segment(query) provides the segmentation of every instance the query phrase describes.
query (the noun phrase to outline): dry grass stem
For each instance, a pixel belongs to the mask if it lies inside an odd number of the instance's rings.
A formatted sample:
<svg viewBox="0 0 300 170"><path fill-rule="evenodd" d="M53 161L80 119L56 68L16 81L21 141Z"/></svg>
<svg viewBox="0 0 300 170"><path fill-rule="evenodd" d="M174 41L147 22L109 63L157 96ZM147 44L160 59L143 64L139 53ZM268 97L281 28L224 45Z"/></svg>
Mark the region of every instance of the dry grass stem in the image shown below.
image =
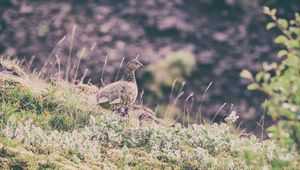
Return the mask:
<svg viewBox="0 0 300 170"><path fill-rule="evenodd" d="M81 83L83 83L85 77L86 77L88 70L89 69L85 69L84 73L80 80Z"/></svg>
<svg viewBox="0 0 300 170"><path fill-rule="evenodd" d="M118 69L117 74L115 78L115 83L118 79L118 77L121 69L124 61L124 57L123 57Z"/></svg>
<svg viewBox="0 0 300 170"><path fill-rule="evenodd" d="M38 77L40 77L45 71L46 66L49 64L49 61L52 56L53 56L56 51L56 50L60 44L62 44L66 38L66 36L63 36L58 42L48 56L45 62L40 70L39 74L38 72Z"/></svg>
<svg viewBox="0 0 300 170"><path fill-rule="evenodd" d="M77 61L76 68L74 78L75 81L77 78L78 71L81 60L83 57L85 53L86 49L85 47L84 47L81 52L79 56L78 63Z"/></svg>
<svg viewBox="0 0 300 170"><path fill-rule="evenodd" d="M202 121L202 112L201 108L202 110L202 105L205 97L208 91L208 90L212 84L212 82L210 82L205 91L201 99L200 105L199 105L196 116L195 121L196 125L197 123L198 117L200 114L200 119L199 117L200 122L199 122L201 125Z"/></svg>
<svg viewBox="0 0 300 170"><path fill-rule="evenodd" d="M102 87L104 84L104 79L103 81L104 74L108 59L108 58L107 54L105 57L105 61L103 66L100 80L99 87Z"/></svg>
<svg viewBox="0 0 300 170"><path fill-rule="evenodd" d="M74 24L72 31L71 38L71 42L70 44L68 57L66 71L66 79L64 80L68 81L68 77L70 72L71 64L71 58L73 47L74 39L76 31L77 26L75 25Z"/></svg>
<svg viewBox="0 0 300 170"><path fill-rule="evenodd" d="M166 114L168 114L170 109L170 106L173 94L175 86L177 82L177 79L175 79L172 84L171 88L171 92L169 96L169 99L166 111Z"/></svg>
<svg viewBox="0 0 300 170"><path fill-rule="evenodd" d="M58 68L58 78L59 82L60 82L62 78L61 75L61 66L60 59L58 55L55 55Z"/></svg>
<svg viewBox="0 0 300 170"><path fill-rule="evenodd" d="M215 119L216 117L223 108L225 107L226 103L224 103L215 114L212 120L211 119L211 124Z"/></svg>
<svg viewBox="0 0 300 170"><path fill-rule="evenodd" d="M135 59L138 60L140 56L140 54L138 53Z"/></svg>
<svg viewBox="0 0 300 170"><path fill-rule="evenodd" d="M191 93L190 93L188 97L185 99L184 108L182 123L184 125L185 116L187 116L187 122L188 120L187 124L189 125L189 115L190 111L192 108L194 101L193 95L195 94ZM190 99L191 100L190 105L189 107L188 103ZM177 122L179 118L177 118L176 121Z"/></svg>
<svg viewBox="0 0 300 170"><path fill-rule="evenodd" d="M170 113L174 112L173 111L173 109L176 105L180 97L181 98L183 96L184 92L180 92L176 97L171 107L170 108L169 112L165 114L164 118L166 118L169 114Z"/></svg>
<svg viewBox="0 0 300 170"><path fill-rule="evenodd" d="M140 94L139 101L139 102L142 107L143 104L143 98L144 94L144 90L143 88Z"/></svg>

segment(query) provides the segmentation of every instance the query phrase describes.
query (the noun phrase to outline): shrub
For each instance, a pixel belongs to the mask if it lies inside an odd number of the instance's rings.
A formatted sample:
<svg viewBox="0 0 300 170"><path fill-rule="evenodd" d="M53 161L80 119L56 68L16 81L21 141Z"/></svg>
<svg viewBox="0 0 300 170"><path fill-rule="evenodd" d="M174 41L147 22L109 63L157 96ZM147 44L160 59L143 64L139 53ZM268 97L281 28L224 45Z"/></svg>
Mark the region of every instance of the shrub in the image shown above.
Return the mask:
<svg viewBox="0 0 300 170"><path fill-rule="evenodd" d="M276 9L269 9L268 7L264 7L263 12L271 17L272 21L266 25L266 29L278 28L281 32L281 34L275 38L274 42L283 46L285 48L278 52L278 56L282 61L278 63L263 63L263 70L258 73L253 77L251 73L246 70L241 72L241 76L245 78L249 79L253 82L247 86L249 90L260 90L267 94L270 99L262 105L268 109L268 115L276 122L266 130L271 133L271 137L278 140L281 145L288 146L292 149L292 146L296 146L297 150L300 151L300 74L300 17L299 13L295 13L295 19L289 21L285 19L276 17Z"/></svg>
<svg viewBox="0 0 300 170"><path fill-rule="evenodd" d="M187 51L182 50L180 51L173 52L167 54L166 57L146 67L146 70L143 76L143 80L145 88L148 89L154 94L160 97L161 97L166 94L166 91L168 94L171 88L172 88L172 84L175 79L182 83L186 80L186 78L190 76L196 64L195 56L191 53Z"/></svg>

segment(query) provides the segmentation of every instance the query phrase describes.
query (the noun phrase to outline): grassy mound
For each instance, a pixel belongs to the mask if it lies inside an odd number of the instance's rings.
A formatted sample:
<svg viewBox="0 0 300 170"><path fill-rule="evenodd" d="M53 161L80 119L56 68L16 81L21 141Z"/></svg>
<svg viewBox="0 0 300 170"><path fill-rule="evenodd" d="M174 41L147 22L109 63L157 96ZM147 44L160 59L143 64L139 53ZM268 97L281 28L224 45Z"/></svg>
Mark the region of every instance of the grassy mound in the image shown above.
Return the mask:
<svg viewBox="0 0 300 170"><path fill-rule="evenodd" d="M59 79L48 83L38 78L36 74L25 74L20 77L8 74L0 73L1 96L0 105L0 169L18 168L33 169L102 169L106 168L115 169L197 169L260 169L265 168L296 169L300 166L299 154L288 152L283 148L277 147L275 142L270 140L261 141L253 135L247 135L240 132L232 125L237 118L233 113L226 119L227 123L215 124L194 124L184 128L179 124L169 127L153 122L140 124L135 115L131 113L128 120L121 121L118 116L96 106L94 92L96 87L85 85L78 86ZM2 60L3 65L7 65L17 62Z"/></svg>

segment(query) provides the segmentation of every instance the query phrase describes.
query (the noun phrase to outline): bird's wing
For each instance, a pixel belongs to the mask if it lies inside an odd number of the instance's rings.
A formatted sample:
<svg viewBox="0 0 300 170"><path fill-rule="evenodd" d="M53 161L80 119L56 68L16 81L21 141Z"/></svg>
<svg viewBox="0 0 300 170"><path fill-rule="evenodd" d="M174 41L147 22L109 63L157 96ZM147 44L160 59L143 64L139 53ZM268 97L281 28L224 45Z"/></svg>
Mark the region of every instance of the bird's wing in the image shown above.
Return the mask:
<svg viewBox="0 0 300 170"><path fill-rule="evenodd" d="M109 103L111 105L124 103L122 104L132 104L135 100L137 96L137 88L135 83L132 83L123 81L120 81L113 83L101 89L100 90L97 96L99 99L99 101L101 101ZM106 99L101 99L104 98Z"/></svg>
<svg viewBox="0 0 300 170"><path fill-rule="evenodd" d="M102 94L107 94L111 92L112 91L114 91L119 88L117 87L121 85L118 85L121 83L119 82L115 82L113 83L108 85L102 88L101 88L99 93Z"/></svg>
<svg viewBox="0 0 300 170"><path fill-rule="evenodd" d="M104 103L108 103L109 102L109 98L105 97L100 97L102 98L98 98L97 101L98 104Z"/></svg>
<svg viewBox="0 0 300 170"><path fill-rule="evenodd" d="M97 94L97 102L98 104L105 103L112 104L117 103L121 103L117 100L120 96L118 92L119 88L118 89L118 84L120 83L116 82L114 83L113 83L102 88L101 88Z"/></svg>
<svg viewBox="0 0 300 170"><path fill-rule="evenodd" d="M119 97L110 102L108 103L112 105L113 104L118 104L122 103L122 99Z"/></svg>

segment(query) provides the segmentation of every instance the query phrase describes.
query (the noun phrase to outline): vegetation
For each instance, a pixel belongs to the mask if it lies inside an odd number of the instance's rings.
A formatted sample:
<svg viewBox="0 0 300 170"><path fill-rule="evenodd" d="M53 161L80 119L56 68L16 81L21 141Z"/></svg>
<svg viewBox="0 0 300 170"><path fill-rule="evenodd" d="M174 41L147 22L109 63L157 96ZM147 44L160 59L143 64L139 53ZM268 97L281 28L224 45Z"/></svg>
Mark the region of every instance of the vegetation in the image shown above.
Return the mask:
<svg viewBox="0 0 300 170"><path fill-rule="evenodd" d="M179 83L183 83L191 74L195 66L196 62L195 56L191 53L183 51L176 51L178 52L173 52L169 54L164 58L157 61L147 66L144 73L142 77L142 81L145 85L143 87L150 90L153 95L162 96L170 92L175 79L177 79Z"/></svg>
<svg viewBox="0 0 300 170"><path fill-rule="evenodd" d="M285 19L276 17L276 9L270 9L267 7L264 8L264 13L271 17L272 21L267 24L266 28L271 29L275 27L281 31L281 35L277 36L274 42L285 47L277 53L281 60L279 63L271 63L263 62L263 70L256 74L255 78L246 70L241 73L242 76L253 81L248 87L249 90L259 90L265 92L269 97L268 101L267 101L262 105L267 108L267 113L276 123L268 128L267 131L271 133L271 137L279 142L281 146L286 146L291 150L296 147L299 152L300 150L300 74L300 17L299 13L295 13L295 18L289 21Z"/></svg>
<svg viewBox="0 0 300 170"><path fill-rule="evenodd" d="M157 61L146 68L143 76L146 88L158 98L165 97L166 92L171 92L169 104L155 110L163 114L164 120L143 120L139 117L149 108L143 106L134 111L130 110L128 117L124 118L100 107L96 102L96 92L99 88L89 83L83 84L86 72L81 79L77 81L79 67L81 60L86 59L93 46L85 54L86 47L77 52L78 61L74 63L71 59L76 26L73 27L71 44L65 73L61 70L60 59L54 49L49 58L55 55L58 68L58 74L45 73L49 65L54 64L47 61L39 73L23 70L19 61L1 56L0 61L0 96L0 169L227 169L298 169L300 165L300 95L300 15L296 12L294 21L276 17L276 10L265 7L263 12L271 17L272 21L266 25L267 29L277 28L283 33L275 39L275 43L284 45L285 49L279 51L280 63L263 63L263 70L254 76L247 70L242 71L241 76L252 81L248 88L250 90L259 90L266 93L270 98L262 105L267 109L266 113L273 119L274 124L267 128L269 139L258 138L235 127L235 123L238 117L232 109L223 122L215 123L203 123L197 124L198 112L194 121L189 118L194 116L190 113L194 100L192 92L182 103L184 112L175 106L182 94L185 83L194 73L198 58L192 52L179 49L175 52L168 52L165 58ZM39 25L37 34L41 40L49 34L50 27L43 25ZM222 42L230 36L220 32L211 36L218 42ZM193 30L178 23L178 30L184 29L194 35ZM201 56L207 58L213 55L209 50ZM182 124L174 122L169 122L171 117L177 120L182 119ZM242 7L236 9L247 9L241 5L247 1L235 4ZM102 26L98 31L107 32L107 28ZM179 91L177 96L172 102L172 94ZM201 108L205 93L198 110L202 115ZM31 13L32 9L26 6L27 13ZM107 58L102 71L101 82L106 64ZM226 0L227 5L233 6L232 2ZM225 104L215 113L214 119ZM142 92L139 103L143 104ZM46 81L42 76L51 76ZM120 47L124 46L123 42L118 42ZM159 102L150 97L148 100ZM65 36L57 45L64 41ZM65 74L65 80L60 76ZM146 80L155 82L151 84ZM169 10L159 10L164 12Z"/></svg>
<svg viewBox="0 0 300 170"><path fill-rule="evenodd" d="M293 11L300 11L299 1L295 0L291 1L275 0L207 0L187 1L183 0L169 1L150 0L146 3L134 0L118 1L85 1L81 0L71 1L48 1L44 0L36 1L26 0L22 1L7 0L0 2L0 32L0 54L23 57L32 62L37 69L44 63L56 63L56 57L60 57L61 71L69 66L68 59L74 64L78 58L82 58L77 72L79 76L86 74L87 80L91 77L91 82L97 84L102 77L105 83L113 80L122 58L125 57L124 64L138 53L142 54L140 58L145 65L154 65L146 71L153 72L155 84L149 83L138 73L138 82L145 81L141 87L145 89L144 98L145 103L154 109L159 101L161 107L167 108L169 101L170 87L175 77L180 81L186 81L185 92L190 91L199 94L194 96L195 106L201 102L203 93L209 83L214 82L204 100L202 109L207 119L213 117L223 103L230 101L239 113L248 116L241 116L241 121L248 122L241 125L251 130L255 128L260 106L260 102L265 97L260 94L252 93L245 90L246 85L238 74L242 69L246 68L252 71L257 71L262 60L272 60L271 54L276 50L270 40L274 32L268 32L263 28L267 18L260 12L262 4L278 8L279 16L288 16ZM176 66L174 70L163 71L168 77L162 80L153 68L156 64L161 66L160 60ZM182 113L184 109L183 104L189 93L185 93L177 102L182 106L172 109ZM55 65L48 64L47 73L51 74L56 71ZM101 74L106 54L108 58L107 65L103 78ZM171 61L169 55L175 58L184 57L183 61ZM157 110L163 116L164 110ZM178 76L178 71L186 71ZM31 60L31 55L36 57ZM182 69L182 65L187 67ZM195 107L195 112L199 109Z"/></svg>
<svg viewBox="0 0 300 170"><path fill-rule="evenodd" d="M296 169L300 164L299 157L296 152L290 151L283 147L277 147L275 141L271 140L262 141L253 135L247 134L239 131L234 127L234 123L238 117L234 111L226 118L225 123L215 124L194 124L184 128L179 124L169 127L149 121L142 124L138 123L136 114L130 114L130 119L121 122L118 116L101 109L95 102L94 94L88 93L83 89L94 88L87 85L83 88L60 79L54 80L49 83L37 78L36 73L27 73L23 76L19 77L13 75L0 73L2 77L0 81L2 97L0 103L1 120L0 155L0 169L22 168L29 169L69 169L73 168L82 169L110 168L115 169L155 169L159 168L172 169L186 169L190 168L211 169L259 169L263 168ZM5 65L18 65L16 61L2 58L1 63Z"/></svg>

